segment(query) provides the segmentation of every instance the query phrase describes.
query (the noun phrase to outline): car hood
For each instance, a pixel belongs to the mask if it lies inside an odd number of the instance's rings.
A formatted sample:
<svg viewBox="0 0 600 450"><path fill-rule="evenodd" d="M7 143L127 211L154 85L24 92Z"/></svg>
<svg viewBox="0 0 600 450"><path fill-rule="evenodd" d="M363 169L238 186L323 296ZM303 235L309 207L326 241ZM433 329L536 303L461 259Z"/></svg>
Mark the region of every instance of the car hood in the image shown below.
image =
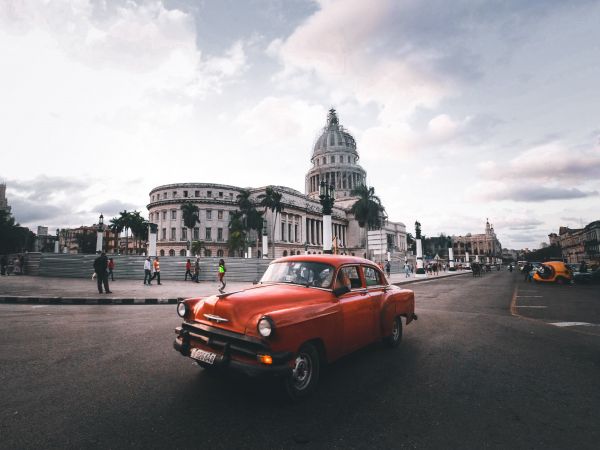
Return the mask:
<svg viewBox="0 0 600 450"><path fill-rule="evenodd" d="M266 284L250 288L242 291L208 297L199 302L194 309L194 319L198 321L239 333L249 332L255 334L257 322L260 316L276 311L288 309L294 309L333 295L331 292L311 287L287 284Z"/></svg>

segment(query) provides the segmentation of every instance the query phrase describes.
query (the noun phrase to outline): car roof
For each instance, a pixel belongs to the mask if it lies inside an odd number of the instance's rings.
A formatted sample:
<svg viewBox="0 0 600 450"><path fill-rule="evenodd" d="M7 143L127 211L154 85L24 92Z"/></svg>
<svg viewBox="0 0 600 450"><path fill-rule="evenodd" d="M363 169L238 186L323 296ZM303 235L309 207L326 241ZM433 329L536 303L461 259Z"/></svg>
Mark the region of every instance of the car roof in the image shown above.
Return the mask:
<svg viewBox="0 0 600 450"><path fill-rule="evenodd" d="M280 258L273 261L272 263L287 262L298 262L302 261L311 262L317 262L331 265L337 268L338 267L347 264L360 264L378 267L376 263L370 260L354 256L344 255L320 254L316 255L297 255Z"/></svg>

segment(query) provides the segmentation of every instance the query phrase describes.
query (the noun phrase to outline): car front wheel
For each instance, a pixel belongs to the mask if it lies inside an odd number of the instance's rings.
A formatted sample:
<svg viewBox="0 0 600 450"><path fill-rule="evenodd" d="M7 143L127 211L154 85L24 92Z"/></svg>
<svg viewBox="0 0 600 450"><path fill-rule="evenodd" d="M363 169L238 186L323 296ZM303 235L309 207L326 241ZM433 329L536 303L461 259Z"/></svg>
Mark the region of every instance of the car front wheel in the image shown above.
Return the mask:
<svg viewBox="0 0 600 450"><path fill-rule="evenodd" d="M319 354L314 345L310 343L306 343L301 347L296 356L292 375L285 380L285 386L287 394L291 399L296 400L309 396L315 389L319 379L320 363Z"/></svg>
<svg viewBox="0 0 600 450"><path fill-rule="evenodd" d="M392 332L390 336L388 336L384 339L384 343L391 348L396 348L400 344L402 337L402 322L400 317L395 317L392 326Z"/></svg>

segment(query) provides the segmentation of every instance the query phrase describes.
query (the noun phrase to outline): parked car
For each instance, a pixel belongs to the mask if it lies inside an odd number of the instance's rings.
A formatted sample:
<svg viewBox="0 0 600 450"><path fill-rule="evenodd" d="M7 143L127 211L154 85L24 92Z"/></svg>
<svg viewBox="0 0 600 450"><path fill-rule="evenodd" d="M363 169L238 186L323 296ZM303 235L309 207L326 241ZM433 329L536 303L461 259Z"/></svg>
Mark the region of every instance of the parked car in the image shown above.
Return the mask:
<svg viewBox="0 0 600 450"><path fill-rule="evenodd" d="M585 283L590 284L588 283L600 284L600 268L590 272L579 272L574 274L573 278L575 283Z"/></svg>
<svg viewBox="0 0 600 450"><path fill-rule="evenodd" d="M549 262L541 263L537 268L532 271L533 273L532 277L534 281L549 283L551 282L561 284L569 283L574 278L570 268L563 262L559 261L551 261Z"/></svg>
<svg viewBox="0 0 600 450"><path fill-rule="evenodd" d="M183 319L183 324L175 329L174 348L184 356L192 358L201 366L208 369L221 368L240 371L252 376L275 375L282 379L288 394L295 399L309 395L317 385L322 364L332 361L380 339L392 349L400 344L403 332L403 320L407 324L416 319L414 293L388 283L382 271L375 263L359 257L327 255L288 256L274 261L268 267L259 284L241 291L201 298L186 299L177 305L177 312Z"/></svg>

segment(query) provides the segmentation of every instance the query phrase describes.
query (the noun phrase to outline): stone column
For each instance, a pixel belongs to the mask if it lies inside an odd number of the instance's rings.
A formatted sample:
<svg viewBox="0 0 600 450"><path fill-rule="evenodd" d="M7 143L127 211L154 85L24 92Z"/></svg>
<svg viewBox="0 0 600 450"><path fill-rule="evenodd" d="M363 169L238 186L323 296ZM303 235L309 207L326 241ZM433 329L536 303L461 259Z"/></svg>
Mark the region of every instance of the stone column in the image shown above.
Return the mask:
<svg viewBox="0 0 600 450"><path fill-rule="evenodd" d="M422 240L417 238L416 243L416 266L415 277L427 277L426 273L418 273L420 268L422 272L423 270L423 261L422 244Z"/></svg>
<svg viewBox="0 0 600 450"><path fill-rule="evenodd" d="M153 257L157 256L157 236L158 228L156 224L149 224L148 245L148 251L147 256L149 256Z"/></svg>
<svg viewBox="0 0 600 450"><path fill-rule="evenodd" d="M450 268L454 268L455 267L454 262L453 248L451 247L448 248L449 256L449 266Z"/></svg>
<svg viewBox="0 0 600 450"><path fill-rule="evenodd" d="M468 266L470 264L469 253L465 251L465 262Z"/></svg>
<svg viewBox="0 0 600 450"><path fill-rule="evenodd" d="M331 215L323 215L323 253L332 253L332 219Z"/></svg>
<svg viewBox="0 0 600 450"><path fill-rule="evenodd" d="M103 244L103 231L97 231L96 254L97 253L102 252Z"/></svg>

